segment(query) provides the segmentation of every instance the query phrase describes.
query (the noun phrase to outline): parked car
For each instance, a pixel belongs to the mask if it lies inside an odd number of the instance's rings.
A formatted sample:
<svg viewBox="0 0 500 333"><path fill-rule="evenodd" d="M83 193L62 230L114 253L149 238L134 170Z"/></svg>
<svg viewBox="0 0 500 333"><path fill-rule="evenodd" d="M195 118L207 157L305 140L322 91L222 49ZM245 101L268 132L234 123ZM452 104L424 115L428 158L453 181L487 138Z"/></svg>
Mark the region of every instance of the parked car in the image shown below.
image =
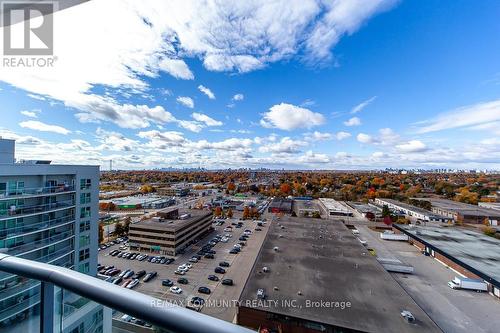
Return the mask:
<svg viewBox="0 0 500 333"><path fill-rule="evenodd" d="M173 294L178 294L182 293L182 289L180 287L176 286L173 286L169 288L170 292L175 293Z"/></svg>
<svg viewBox="0 0 500 333"><path fill-rule="evenodd" d="M123 271L119 274L120 275L118 276L123 278L125 275L126 274L131 270L128 269L124 271Z"/></svg>
<svg viewBox="0 0 500 333"><path fill-rule="evenodd" d="M121 317L122 322L123 321L126 322L130 322L132 318L132 316L125 314Z"/></svg>
<svg viewBox="0 0 500 333"><path fill-rule="evenodd" d="M169 279L165 279L163 280L162 281L162 286L170 287L173 286L174 282Z"/></svg>
<svg viewBox="0 0 500 333"><path fill-rule="evenodd" d="M226 272L226 270L224 268L220 267L216 267L214 271L216 272L214 273L225 274Z"/></svg>
<svg viewBox="0 0 500 333"><path fill-rule="evenodd" d="M129 270L123 277L125 279L127 279L133 276L135 273L133 270Z"/></svg>
<svg viewBox="0 0 500 333"><path fill-rule="evenodd" d="M179 278L177 281L178 283L183 284L187 284L189 283L188 279L184 278Z"/></svg>
<svg viewBox="0 0 500 333"><path fill-rule="evenodd" d="M228 252L231 254L237 254L240 252L235 249L232 249Z"/></svg>
<svg viewBox="0 0 500 333"><path fill-rule="evenodd" d="M215 257L213 254L209 253L208 253L203 257L209 259L214 259Z"/></svg>
<svg viewBox="0 0 500 333"><path fill-rule="evenodd" d="M256 228L253 230L257 231L261 231L263 229L259 228Z"/></svg>
<svg viewBox="0 0 500 333"><path fill-rule="evenodd" d="M232 286L233 284L233 280L231 279L223 279L221 282L221 284L226 285Z"/></svg>
<svg viewBox="0 0 500 333"><path fill-rule="evenodd" d="M126 288L129 289L133 289L135 287L139 284L139 280L138 279L134 279L128 284L127 284Z"/></svg>
<svg viewBox="0 0 500 333"><path fill-rule="evenodd" d="M214 281L219 281L219 278L215 275L209 275L208 278L209 280Z"/></svg>
<svg viewBox="0 0 500 333"><path fill-rule="evenodd" d="M135 279L139 279L143 277L145 274L146 276L146 271L144 270L140 270L142 271L139 271L131 278Z"/></svg>
<svg viewBox="0 0 500 333"><path fill-rule="evenodd" d="M178 270L174 271L174 274L179 275L185 275L186 274L185 271L181 270Z"/></svg>
<svg viewBox="0 0 500 333"><path fill-rule="evenodd" d="M219 266L224 267L229 267L230 265L228 262L224 261L223 261L219 263Z"/></svg>
<svg viewBox="0 0 500 333"><path fill-rule="evenodd" d="M208 294L212 293L211 292L211 290L207 287L201 286L203 287L199 287L198 290L199 293Z"/></svg>
<svg viewBox="0 0 500 333"><path fill-rule="evenodd" d="M154 272L147 273L143 280L143 282L148 282L157 276L157 272L156 271L152 271Z"/></svg>
<svg viewBox="0 0 500 333"><path fill-rule="evenodd" d="M265 299L266 296L265 293L264 289L258 289L257 292L257 298L261 299Z"/></svg>
<svg viewBox="0 0 500 333"><path fill-rule="evenodd" d="M123 281L123 278L121 277L116 277L112 282L113 284L118 285Z"/></svg>

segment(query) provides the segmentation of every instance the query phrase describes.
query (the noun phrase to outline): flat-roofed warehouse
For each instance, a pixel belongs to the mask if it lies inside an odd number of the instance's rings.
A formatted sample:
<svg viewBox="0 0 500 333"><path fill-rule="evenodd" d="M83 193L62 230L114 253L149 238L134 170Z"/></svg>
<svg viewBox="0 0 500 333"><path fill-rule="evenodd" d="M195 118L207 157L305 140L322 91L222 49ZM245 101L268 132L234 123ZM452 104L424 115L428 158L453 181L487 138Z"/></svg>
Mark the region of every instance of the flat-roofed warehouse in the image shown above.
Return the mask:
<svg viewBox="0 0 500 333"><path fill-rule="evenodd" d="M451 222L452 218L444 215L429 211L425 209L401 202L396 200L383 198L376 198L375 203L382 206L386 205L389 209L398 211L403 213L408 216L416 218L424 221L437 222L443 222L441 223Z"/></svg>
<svg viewBox="0 0 500 333"><path fill-rule="evenodd" d="M431 203L433 213L440 214L452 218L456 221L461 220L465 223L477 224L481 224L488 220L489 224L495 226L500 225L500 211L492 209L450 200L438 198L415 198L415 199L428 201Z"/></svg>
<svg viewBox="0 0 500 333"><path fill-rule="evenodd" d="M440 226L419 226L393 225L394 228L408 235L411 243L438 260L464 275L470 278L479 278L487 282L489 291L500 298L500 240L494 238L474 231L463 228Z"/></svg>
<svg viewBox="0 0 500 333"><path fill-rule="evenodd" d="M283 332L388 332L441 332L432 321L371 255L342 223L333 223L327 220L285 217L272 223L260 252L244 288L240 299L237 318L238 324L254 328L260 327ZM410 324L400 315L403 310L410 311L416 319L416 323ZM263 303L257 296L258 289L263 289L266 296Z"/></svg>
<svg viewBox="0 0 500 333"><path fill-rule="evenodd" d="M268 207L268 212L273 213L281 213L290 214L292 213L293 205L293 200L289 199L280 198L276 198L271 201L271 202Z"/></svg>
<svg viewBox="0 0 500 333"><path fill-rule="evenodd" d="M131 249L135 249L141 251L146 251L159 254L176 255L182 250L211 230L212 213L200 210L189 210L179 214L179 210L177 209L170 209L159 212L152 218L134 223L129 226L129 242Z"/></svg>
<svg viewBox="0 0 500 333"><path fill-rule="evenodd" d="M345 205L340 202L330 198L319 198L319 205L324 212L325 212L328 217L341 216L353 216L353 212L349 207Z"/></svg>

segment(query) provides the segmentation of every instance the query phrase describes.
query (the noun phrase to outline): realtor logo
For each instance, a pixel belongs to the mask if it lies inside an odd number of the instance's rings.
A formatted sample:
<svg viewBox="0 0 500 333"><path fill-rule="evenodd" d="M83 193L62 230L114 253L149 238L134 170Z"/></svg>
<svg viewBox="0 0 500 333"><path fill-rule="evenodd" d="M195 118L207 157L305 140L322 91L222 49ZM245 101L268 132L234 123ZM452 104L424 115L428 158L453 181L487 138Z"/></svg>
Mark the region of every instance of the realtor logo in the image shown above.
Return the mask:
<svg viewBox="0 0 500 333"><path fill-rule="evenodd" d="M49 56L53 55L53 49L54 45L53 36L53 14L55 7L55 3L42 1L38 2L30 1L1 1L1 15L3 30L3 41L4 55L9 56Z"/></svg>

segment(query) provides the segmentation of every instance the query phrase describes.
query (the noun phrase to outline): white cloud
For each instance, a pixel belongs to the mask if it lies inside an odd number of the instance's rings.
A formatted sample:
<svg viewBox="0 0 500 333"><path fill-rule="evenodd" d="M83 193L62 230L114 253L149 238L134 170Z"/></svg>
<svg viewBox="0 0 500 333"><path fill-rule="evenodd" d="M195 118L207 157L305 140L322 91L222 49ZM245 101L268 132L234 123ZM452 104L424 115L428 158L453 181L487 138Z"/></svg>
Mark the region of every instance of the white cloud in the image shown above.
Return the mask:
<svg viewBox="0 0 500 333"><path fill-rule="evenodd" d="M360 112L374 101L377 97L378 96L374 96L364 101L352 108L351 113L351 114L355 114Z"/></svg>
<svg viewBox="0 0 500 333"><path fill-rule="evenodd" d="M205 94L209 99L215 99L215 96L213 92L208 88L202 85L199 85L198 88L201 92Z"/></svg>
<svg viewBox="0 0 500 333"><path fill-rule="evenodd" d="M232 98L233 101L240 101L244 100L244 95L240 93L239 94L235 94Z"/></svg>
<svg viewBox="0 0 500 333"><path fill-rule="evenodd" d="M3 68L0 74L0 80L27 91L38 99L54 99L79 110L78 120L87 121L110 121L127 128L141 128L156 120L148 118L141 122L134 110L134 116L116 115L142 106L121 105L116 100L107 99L106 104L114 104L111 109L92 111L96 96L90 92L95 88L105 87L126 96L132 93L147 97L150 87L146 80L167 73L178 79L193 79L194 75L185 62L185 57L200 58L207 70L245 72L263 68L268 64L296 57L310 63L317 63L330 58L331 50L342 36L354 33L370 17L394 4L394 0L372 0L367 4L363 1L339 0L331 4L310 0L244 1L211 3L193 0L173 1L144 0L139 2L130 0L108 0L104 1L91 1L54 13L54 19L60 29L55 29L57 61L53 67L39 68L35 71L27 67ZM109 12L113 12L113 21L110 25ZM92 24L88 24L88 17L92 17ZM133 124L126 126L126 120Z"/></svg>
<svg viewBox="0 0 500 333"><path fill-rule="evenodd" d="M361 125L361 121L360 118L356 117L353 117L343 123L345 124L343 125L351 127L352 126L357 126Z"/></svg>
<svg viewBox="0 0 500 333"><path fill-rule="evenodd" d="M351 133L346 132L342 131L339 132L335 134L336 139L340 141L348 138L351 137Z"/></svg>
<svg viewBox="0 0 500 333"><path fill-rule="evenodd" d="M134 150L137 146L138 142L130 139L126 137L120 133L111 131L107 131L99 127L96 131L96 136L101 144L101 145L96 148L99 150L122 151L127 152ZM84 144L85 146L85 141L79 140L77 141L73 140L77 143Z"/></svg>
<svg viewBox="0 0 500 333"><path fill-rule="evenodd" d="M304 136L307 140L314 141L321 141L328 140L332 139L333 135L330 133L324 133L316 131L312 132L314 133L308 133L304 134Z"/></svg>
<svg viewBox="0 0 500 333"><path fill-rule="evenodd" d="M272 142L265 145L259 147L259 151L263 153L288 154L295 154L300 152L301 147L307 146L307 142L302 141L294 140L288 137L283 137L280 141L276 142Z"/></svg>
<svg viewBox="0 0 500 333"><path fill-rule="evenodd" d="M308 109L285 103L281 103L271 107L268 112L264 113L263 117L260 122L263 127L270 128L277 128L288 131L300 128L309 128L321 125L326 121L322 114L313 112Z"/></svg>
<svg viewBox="0 0 500 333"><path fill-rule="evenodd" d="M192 98L183 96L178 96L176 100L183 105L189 108L194 108L194 102Z"/></svg>
<svg viewBox="0 0 500 333"><path fill-rule="evenodd" d="M23 115L32 118L38 118L38 116L41 112L42 111L38 109L34 109L30 111L24 110L20 112Z"/></svg>
<svg viewBox="0 0 500 333"><path fill-rule="evenodd" d="M189 80L194 80L194 75L184 61L179 59L173 59L165 58L160 61L158 65L160 69L170 74L176 78L180 79Z"/></svg>
<svg viewBox="0 0 500 333"><path fill-rule="evenodd" d="M373 137L367 134L363 133L359 133L357 136L357 139L360 143L367 144L373 143L374 141Z"/></svg>
<svg viewBox="0 0 500 333"><path fill-rule="evenodd" d="M31 121L27 121L21 122L20 121L19 126L30 129L38 131L49 132L66 135L72 132L63 127L55 125L50 125L39 121L35 121L29 120Z"/></svg>
<svg viewBox="0 0 500 333"><path fill-rule="evenodd" d="M400 151L406 153L410 153L421 152L427 150L427 146L422 142L418 140L412 140L395 146Z"/></svg>
<svg viewBox="0 0 500 333"><path fill-rule="evenodd" d="M490 123L500 121L500 100L495 100L495 101L480 103L473 105L462 107L446 113L441 114L432 119L417 123L418 126L417 133L426 133L445 130L449 129L469 127L488 125Z"/></svg>
<svg viewBox="0 0 500 333"><path fill-rule="evenodd" d="M207 126L221 126L224 124L220 121L218 121L212 118L207 115L200 113L196 113L196 112L191 115L195 120L203 123Z"/></svg>
<svg viewBox="0 0 500 333"><path fill-rule="evenodd" d="M198 123L200 122L184 120L179 120L178 123L179 126L183 128L197 133L201 131L204 127L203 124Z"/></svg>

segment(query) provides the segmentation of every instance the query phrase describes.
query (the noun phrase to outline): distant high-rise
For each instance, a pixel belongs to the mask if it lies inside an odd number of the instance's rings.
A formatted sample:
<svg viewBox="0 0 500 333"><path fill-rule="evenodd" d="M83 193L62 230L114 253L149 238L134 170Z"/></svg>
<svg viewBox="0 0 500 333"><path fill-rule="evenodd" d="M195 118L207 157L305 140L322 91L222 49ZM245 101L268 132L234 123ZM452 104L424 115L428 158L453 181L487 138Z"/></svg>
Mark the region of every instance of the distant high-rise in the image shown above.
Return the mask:
<svg viewBox="0 0 500 333"><path fill-rule="evenodd" d="M0 252L10 255L69 268L94 276L96 276L98 239L98 204L99 166L51 165L49 161L39 161L33 160L14 163L14 142L10 140L0 139ZM0 331L10 331L27 332L38 326L40 310L40 282L0 272ZM56 290L55 301L58 308L58 325L67 333L76 329L80 332L103 332L103 307L82 299L78 296L66 291Z"/></svg>

